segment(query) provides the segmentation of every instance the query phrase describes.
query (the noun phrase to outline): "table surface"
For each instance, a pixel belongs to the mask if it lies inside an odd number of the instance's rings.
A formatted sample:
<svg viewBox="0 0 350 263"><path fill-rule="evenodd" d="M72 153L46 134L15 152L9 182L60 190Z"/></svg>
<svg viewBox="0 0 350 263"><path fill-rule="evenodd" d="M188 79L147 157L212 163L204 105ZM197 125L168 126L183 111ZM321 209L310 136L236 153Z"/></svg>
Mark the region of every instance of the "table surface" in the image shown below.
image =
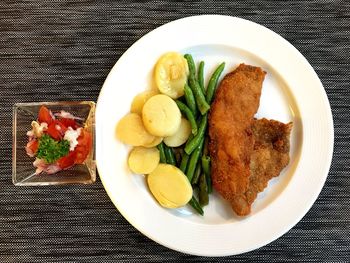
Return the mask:
<svg viewBox="0 0 350 263"><path fill-rule="evenodd" d="M83 0L67 1L59 0L23 1L5 0L0 2L0 122L2 126L0 140L0 262L113 262L117 261L134 262L194 261L211 262L350 262L350 257L350 120L350 89L349 85L350 51L350 1L208 1L93 1ZM283 236L266 246L249 253L230 257L214 258L196 257L173 251L158 244L144 236L128 223L115 208L105 192L99 177L95 184L85 186L37 187L14 187L11 180L12 130L12 105L17 102L71 100L89 100L96 101L102 85L110 69L122 54L139 38L159 26L175 19L198 14L221 14L241 17L263 25L279 34L295 46L307 59L320 77L329 98L334 119L335 141L333 160L327 181L319 197L311 209L299 223Z"/></svg>

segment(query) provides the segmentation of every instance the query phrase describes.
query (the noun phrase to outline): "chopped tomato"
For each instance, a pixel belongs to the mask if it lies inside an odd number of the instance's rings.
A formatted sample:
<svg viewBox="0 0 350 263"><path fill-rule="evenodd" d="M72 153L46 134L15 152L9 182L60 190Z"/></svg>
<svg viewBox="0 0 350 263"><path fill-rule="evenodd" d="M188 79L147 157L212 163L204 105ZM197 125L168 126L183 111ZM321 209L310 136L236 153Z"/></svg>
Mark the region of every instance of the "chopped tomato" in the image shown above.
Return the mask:
<svg viewBox="0 0 350 263"><path fill-rule="evenodd" d="M34 139L36 140L30 140L32 141L28 142L27 146L32 153L35 154L37 152L39 145L39 144L38 140Z"/></svg>
<svg viewBox="0 0 350 263"><path fill-rule="evenodd" d="M67 127L61 123L61 122L57 120L53 120L48 126L48 128L46 132L54 139L56 140L60 140L62 139L64 135L66 130L67 130Z"/></svg>
<svg viewBox="0 0 350 263"><path fill-rule="evenodd" d="M81 133L77 140L78 140L78 144L75 149L74 151L76 151L76 163L80 164L84 162L88 155L91 149L92 145L92 138L91 133L90 133L83 129L81 132Z"/></svg>
<svg viewBox="0 0 350 263"><path fill-rule="evenodd" d="M43 106L41 106L39 110L38 119L39 123L44 122L46 122L48 125L54 120L49 109L47 107Z"/></svg>
<svg viewBox="0 0 350 263"><path fill-rule="evenodd" d="M59 168L65 169L74 165L75 164L81 164L84 162L88 155L91 149L92 145L92 138L91 134L83 129L81 132L80 136L78 138L78 144L75 148L74 151L70 151L68 155L60 158L57 162L57 164L61 167Z"/></svg>
<svg viewBox="0 0 350 263"><path fill-rule="evenodd" d="M68 155L64 156L57 160L57 164L60 168L64 169L73 166L75 164L76 154L76 152L74 151L70 151Z"/></svg>
<svg viewBox="0 0 350 263"><path fill-rule="evenodd" d="M70 118L60 118L59 120L64 126L68 128L68 127L72 127L73 129L77 129L78 127L78 125L74 119Z"/></svg>

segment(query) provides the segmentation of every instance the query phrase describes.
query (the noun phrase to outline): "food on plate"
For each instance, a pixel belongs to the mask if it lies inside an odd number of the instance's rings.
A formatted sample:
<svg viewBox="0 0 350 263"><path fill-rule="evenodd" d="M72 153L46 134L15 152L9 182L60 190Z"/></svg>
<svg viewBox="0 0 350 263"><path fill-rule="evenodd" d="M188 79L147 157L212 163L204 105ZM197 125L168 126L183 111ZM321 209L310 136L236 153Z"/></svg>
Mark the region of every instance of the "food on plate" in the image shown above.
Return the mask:
<svg viewBox="0 0 350 263"><path fill-rule="evenodd" d="M225 63L221 63L216 69L213 74L210 80L209 81L206 94L206 99L209 104L211 104L214 97L219 78L221 75L224 69L225 65Z"/></svg>
<svg viewBox="0 0 350 263"><path fill-rule="evenodd" d="M240 216L248 215L250 212L252 204L256 198L258 193L265 189L269 180L279 175L283 168L287 166L289 162L290 138L290 134L292 127L292 123L285 124L274 120L268 120L264 118L257 120L253 120L252 129L254 141L254 148L250 157L250 173L248 188L243 194L237 196L233 199L232 208Z"/></svg>
<svg viewBox="0 0 350 263"><path fill-rule="evenodd" d="M247 191L250 173L250 156L253 149L254 141L251 128L254 115L258 110L263 80L266 73L260 68L241 64L238 68L224 77L217 91L209 116L209 130L210 142L209 147L212 164L211 174L214 188L228 201L232 202L236 195L239 195Z"/></svg>
<svg viewBox="0 0 350 263"><path fill-rule="evenodd" d="M158 88L161 93L166 95L174 99L181 97L184 93L184 86L187 81L188 71L189 73L187 62L183 55L177 52L168 52L161 56L158 60L155 67L154 74L155 81Z"/></svg>
<svg viewBox="0 0 350 263"><path fill-rule="evenodd" d="M139 146L148 145L155 140L155 136L151 135L146 129L143 123L141 116L135 113L129 113L122 118L118 123L116 129L116 134L118 139L124 143L134 146Z"/></svg>
<svg viewBox="0 0 350 263"><path fill-rule="evenodd" d="M140 93L135 96L131 104L130 112L132 113L136 113L140 115L142 114L142 109L147 100L158 93L158 91L154 90L147 90L145 91Z"/></svg>
<svg viewBox="0 0 350 263"><path fill-rule="evenodd" d="M142 147L133 149L129 156L129 167L134 173L149 174L147 178L151 178L149 186L152 191L152 178L157 175L157 169L152 172L153 164L158 163L171 165L161 169L170 172L175 169L177 176L181 174L181 180L185 179L191 190L191 196L186 198L186 202L172 201L170 197L165 200L162 196L172 195L176 189L172 185L171 177L165 175L160 182L168 187L153 188L152 192L156 199L164 206L174 208L188 204L194 208L200 215L204 214L203 207L209 203L209 195L212 191L210 172L210 160L207 149L207 143L205 139L207 133L208 111L217 86L218 80L224 68L225 63L220 64L216 69L210 79L207 88L204 87L204 62L199 63L198 74L196 70L196 66L190 54L183 55L175 52L169 52L160 57L155 66L155 80L159 90L162 94L152 91L146 91L139 94L134 98L131 107L131 112L122 118L117 125L117 136L122 142L135 146L141 146L153 149L157 146L159 158L147 156L148 149ZM152 159L152 165L146 169L144 162L149 162L148 157ZM182 196L190 191L182 188L183 193L176 194ZM165 190L167 192L156 192L157 189ZM153 136L152 141L149 135ZM199 189L194 191L191 189Z"/></svg>
<svg viewBox="0 0 350 263"><path fill-rule="evenodd" d="M160 137L155 136L153 141L147 144L142 145L147 148L155 147L156 146L160 144L163 140L163 139L164 138Z"/></svg>
<svg viewBox="0 0 350 263"><path fill-rule="evenodd" d="M202 115L209 111L210 107L210 106L206 100L205 96L205 92L203 92L198 82L193 74L190 74L189 77L188 82L194 96L198 109Z"/></svg>
<svg viewBox="0 0 350 263"><path fill-rule="evenodd" d="M198 82L200 86L203 91L205 90L205 86L204 73L204 69L205 63L204 61L200 61L198 68Z"/></svg>
<svg viewBox="0 0 350 263"><path fill-rule="evenodd" d="M181 112L185 115L187 119L190 123L193 136L194 135L198 134L197 133L198 128L197 123L195 117L196 116L194 112L188 106L182 102L178 100L175 101Z"/></svg>
<svg viewBox="0 0 350 263"><path fill-rule="evenodd" d="M65 111L53 113L46 106L41 106L38 115L38 119L31 122L32 129L27 132L28 142L25 148L28 156L36 158L33 164L36 168L36 174L44 173L53 174L63 169L67 169L76 164L82 164L90 153L92 146L92 135L83 125L82 120Z"/></svg>
<svg viewBox="0 0 350 263"><path fill-rule="evenodd" d="M198 182L199 188L199 202L201 206L204 206L208 204L209 203L208 186L205 174L201 174L199 177L199 184Z"/></svg>
<svg viewBox="0 0 350 263"><path fill-rule="evenodd" d="M129 155L128 161L128 165L131 171L137 174L148 174L152 172L157 166L159 164L160 158L159 152L157 148L156 147L150 148L140 147L136 147L134 148L133 148Z"/></svg>
<svg viewBox="0 0 350 263"><path fill-rule="evenodd" d="M167 164L159 164L147 177L147 181L149 188L151 192L155 198L163 207L170 208L177 208L185 205L191 200L192 196L192 187L185 174L179 169L173 165Z"/></svg>
<svg viewBox="0 0 350 263"><path fill-rule="evenodd" d="M147 100L143 107L142 112L142 119L145 127L149 133L155 136L164 137L171 136L175 134L179 127L181 122L181 114L179 109L174 100L168 96L161 94L159 94L154 96Z"/></svg>
<svg viewBox="0 0 350 263"><path fill-rule="evenodd" d="M289 136L292 125L279 123L275 121L259 120L254 120L254 116L258 109L263 81L266 73L261 68L248 65L241 64L237 69L226 75L220 84L209 114L209 149L211 160L211 171L213 186L231 205L232 209L239 215L247 215L250 211L250 206L255 199L258 192L263 190L270 178L277 176L280 172L289 162Z"/></svg>
<svg viewBox="0 0 350 263"><path fill-rule="evenodd" d="M207 122L208 118L206 113L205 115L201 116L201 117L198 122L198 130L197 134L189 139L186 144L184 150L187 154L191 154L200 144L201 141L204 137L206 133L207 126Z"/></svg>
<svg viewBox="0 0 350 263"><path fill-rule="evenodd" d="M182 117L181 120L180 125L178 129L174 135L167 137L163 138L165 139L163 140L166 145L172 147L178 147L184 144L188 139L191 133L191 126L188 120Z"/></svg>
<svg viewBox="0 0 350 263"><path fill-rule="evenodd" d="M155 67L155 77L160 94L154 91L146 91L139 94L133 100L130 113L123 117L117 125L117 135L122 142L135 146L144 146L134 148L129 155L128 162L131 171L137 174L146 174L149 188L156 200L164 207L174 208L189 204L201 215L205 214L203 209L209 202L209 196L213 188L227 200L236 214L242 216L249 214L253 203L259 192L263 191L270 179L278 175L289 162L289 138L293 123L284 124L278 121L263 119L259 120L253 119L259 107L263 82L266 74L261 68L241 63L235 70L224 77L217 90L220 77L225 67L225 63L218 64L205 87L204 80L204 61L199 62L198 72L192 55L168 52L159 59Z"/></svg>

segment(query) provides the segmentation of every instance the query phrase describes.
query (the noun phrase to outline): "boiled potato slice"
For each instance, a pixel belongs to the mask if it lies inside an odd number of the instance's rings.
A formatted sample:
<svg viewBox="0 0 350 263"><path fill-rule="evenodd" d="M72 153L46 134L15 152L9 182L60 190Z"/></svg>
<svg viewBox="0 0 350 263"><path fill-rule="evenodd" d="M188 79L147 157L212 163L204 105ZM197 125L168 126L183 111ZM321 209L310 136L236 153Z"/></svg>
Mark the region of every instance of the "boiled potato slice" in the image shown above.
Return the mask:
<svg viewBox="0 0 350 263"><path fill-rule="evenodd" d="M124 143L129 144L133 146L140 146L149 144L155 140L155 136L148 133L144 126L141 116L135 113L129 113L121 119L117 125L116 130L116 134L118 139Z"/></svg>
<svg viewBox="0 0 350 263"><path fill-rule="evenodd" d="M189 72L188 65L186 60L181 53L173 52L168 52L161 56L157 62L155 68L154 75L156 84L160 92L169 96L174 99L181 97L184 93L184 86L187 80Z"/></svg>
<svg viewBox="0 0 350 263"><path fill-rule="evenodd" d="M131 104L131 109L129 110L133 113L142 114L142 109L146 101L153 96L159 93L155 90L147 90L145 91L140 93L135 96Z"/></svg>
<svg viewBox="0 0 350 263"><path fill-rule="evenodd" d="M129 167L131 171L137 174L148 174L152 172L157 166L159 164L160 156L159 151L157 148L153 147L154 148L135 147L130 153L129 155L128 162Z"/></svg>
<svg viewBox="0 0 350 263"><path fill-rule="evenodd" d="M177 147L185 143L188 139L191 133L192 129L190 124L188 120L184 118L181 118L181 122L179 128L174 135L167 137L163 138L165 139L163 140L166 145L172 147Z"/></svg>
<svg viewBox="0 0 350 263"><path fill-rule="evenodd" d="M149 133L155 136L162 137L170 136L174 134L178 129L180 125L181 121L181 113L177 105L174 100L167 96L162 94L158 94L150 98L144 105L142 112L142 117L144 125Z"/></svg>
<svg viewBox="0 0 350 263"><path fill-rule="evenodd" d="M155 136L155 138L151 143L143 145L145 147L149 148L154 147L161 143L163 140L163 139L164 138Z"/></svg>
<svg viewBox="0 0 350 263"><path fill-rule="evenodd" d="M147 179L148 185L151 192L155 198L163 207L172 208L177 208L186 205L192 197L193 192L192 187L187 178L185 174L179 169L173 165L165 164L160 164L148 175Z"/></svg>

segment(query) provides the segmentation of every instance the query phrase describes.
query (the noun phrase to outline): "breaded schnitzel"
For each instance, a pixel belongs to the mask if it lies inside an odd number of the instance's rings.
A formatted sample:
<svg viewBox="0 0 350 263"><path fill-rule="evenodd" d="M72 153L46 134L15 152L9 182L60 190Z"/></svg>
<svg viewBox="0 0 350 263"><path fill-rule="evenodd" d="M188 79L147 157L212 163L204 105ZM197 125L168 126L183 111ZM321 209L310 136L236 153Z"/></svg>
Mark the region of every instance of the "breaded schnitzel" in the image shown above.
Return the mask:
<svg viewBox="0 0 350 263"><path fill-rule="evenodd" d="M292 127L292 123L285 124L274 120L268 120L264 118L253 122L252 128L254 140L254 149L250 157L250 170L249 185L247 191L244 193L235 197L231 203L233 210L240 216L248 215L252 204L256 198L258 193L265 189L270 179L279 175L283 168L287 166L289 162L290 138L290 134Z"/></svg>
<svg viewBox="0 0 350 263"><path fill-rule="evenodd" d="M210 140L209 145L209 149L211 157L211 170L213 186L222 196L232 204L236 196L241 196L248 190L250 173L250 160L254 145L254 140L252 130L253 117L259 106L262 84L266 73L260 68L243 64L240 64L238 68L224 77L216 93L214 101L211 106L209 117L209 134Z"/></svg>
<svg viewBox="0 0 350 263"><path fill-rule="evenodd" d="M209 114L209 149L212 162L211 171L213 186L231 205L236 214L242 216L250 214L251 205L259 192L263 191L270 179L279 175L281 171L289 162L289 151L290 145L289 140L292 123L284 124L278 121L263 119L254 121L254 115L258 110L263 80L266 74L261 68L242 64L238 68L224 77L218 89Z"/></svg>

